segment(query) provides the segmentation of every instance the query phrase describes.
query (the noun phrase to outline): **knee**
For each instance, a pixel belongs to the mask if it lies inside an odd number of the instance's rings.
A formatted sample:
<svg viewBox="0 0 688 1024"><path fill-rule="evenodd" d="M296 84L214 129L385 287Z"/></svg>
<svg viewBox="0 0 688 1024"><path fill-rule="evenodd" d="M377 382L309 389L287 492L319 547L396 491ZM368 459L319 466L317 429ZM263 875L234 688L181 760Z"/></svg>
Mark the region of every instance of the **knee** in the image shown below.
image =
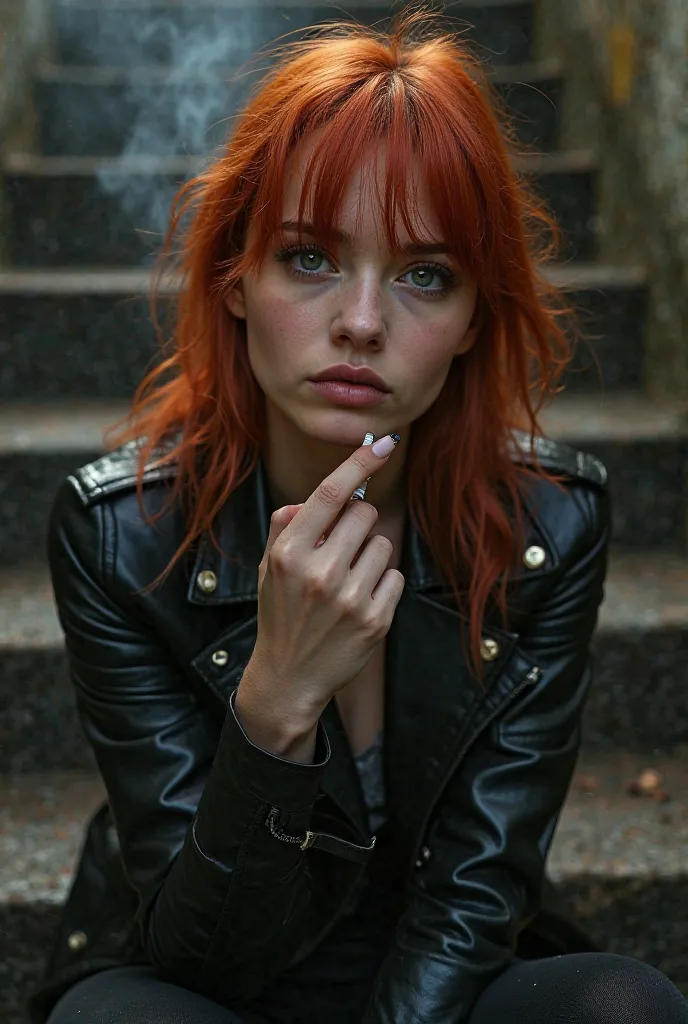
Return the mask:
<svg viewBox="0 0 688 1024"><path fill-rule="evenodd" d="M582 1024L688 1024L688 1002L668 978L655 968L631 957L608 953L604 954L580 954L572 956L569 966L574 972L573 980L578 981L579 1016L574 1018Z"/></svg>

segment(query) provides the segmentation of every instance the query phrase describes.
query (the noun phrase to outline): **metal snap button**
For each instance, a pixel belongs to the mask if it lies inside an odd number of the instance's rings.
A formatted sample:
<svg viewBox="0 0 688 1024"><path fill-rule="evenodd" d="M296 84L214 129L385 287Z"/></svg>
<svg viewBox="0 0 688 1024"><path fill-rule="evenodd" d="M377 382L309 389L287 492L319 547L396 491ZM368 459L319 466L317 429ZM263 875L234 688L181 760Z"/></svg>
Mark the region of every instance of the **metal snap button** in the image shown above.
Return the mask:
<svg viewBox="0 0 688 1024"><path fill-rule="evenodd" d="M202 570L197 577L197 584L200 589L207 593L211 593L214 592L217 586L217 578L214 572L207 570Z"/></svg>
<svg viewBox="0 0 688 1024"><path fill-rule="evenodd" d="M480 651L482 659L487 662L493 661L499 656L500 650L499 644L494 639L487 637L483 637L480 646Z"/></svg>
<svg viewBox="0 0 688 1024"><path fill-rule="evenodd" d="M86 935L83 931L75 931L69 935L67 942L70 949L71 950L76 952L82 950L87 945L88 939Z"/></svg>
<svg viewBox="0 0 688 1024"><path fill-rule="evenodd" d="M423 846L419 852L419 858L415 862L415 867L420 868L424 866L432 857L432 852L427 846Z"/></svg>
<svg viewBox="0 0 688 1024"><path fill-rule="evenodd" d="M225 666L228 662L229 658L228 652L224 650L218 650L212 653L211 659L215 665L221 666Z"/></svg>
<svg viewBox="0 0 688 1024"><path fill-rule="evenodd" d="M523 562L526 567L530 569L536 569L541 567L546 561L546 553L544 549L537 545L533 545L528 547L523 556Z"/></svg>

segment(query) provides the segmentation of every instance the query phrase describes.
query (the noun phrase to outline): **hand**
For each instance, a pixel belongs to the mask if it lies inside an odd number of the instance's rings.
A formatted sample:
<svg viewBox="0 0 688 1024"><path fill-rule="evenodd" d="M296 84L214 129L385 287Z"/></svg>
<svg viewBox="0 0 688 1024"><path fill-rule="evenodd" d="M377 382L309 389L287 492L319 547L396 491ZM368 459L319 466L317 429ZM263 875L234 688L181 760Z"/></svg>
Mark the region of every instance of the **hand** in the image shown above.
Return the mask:
<svg viewBox="0 0 688 1024"><path fill-rule="evenodd" d="M399 570L387 568L394 549L390 540L379 534L365 541L378 518L376 507L362 500L350 500L355 489L385 464L390 456L377 457L370 446L362 446L329 475L302 505L280 507L272 515L268 540L259 568L258 624L256 646L243 678L252 680L272 706L278 705L304 721L316 721L334 694L352 681L364 669L376 647L387 634L406 582Z"/></svg>

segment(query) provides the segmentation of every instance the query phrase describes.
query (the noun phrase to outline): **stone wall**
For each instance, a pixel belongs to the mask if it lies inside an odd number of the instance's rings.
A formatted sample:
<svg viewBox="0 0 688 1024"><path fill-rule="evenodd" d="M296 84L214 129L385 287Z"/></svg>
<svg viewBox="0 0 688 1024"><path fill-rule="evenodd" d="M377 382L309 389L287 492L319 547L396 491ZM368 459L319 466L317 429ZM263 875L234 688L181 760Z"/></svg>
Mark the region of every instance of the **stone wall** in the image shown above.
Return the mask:
<svg viewBox="0 0 688 1024"><path fill-rule="evenodd" d="M35 123L31 92L31 78L37 61L49 51L49 0L0 0L0 154L12 151L33 149ZM0 263L6 262L3 240L7 234L4 228L4 197L0 177Z"/></svg>
<svg viewBox="0 0 688 1024"><path fill-rule="evenodd" d="M10 145L29 144L32 136L32 116L30 98L30 80L36 62L46 51L48 42L49 6L47 0L0 0L0 137L4 150Z"/></svg>
<svg viewBox="0 0 688 1024"><path fill-rule="evenodd" d="M646 265L651 276L651 313L648 328L646 379L648 393L657 397L688 397L688 0L540 0L541 52L558 54L564 62L568 85L565 146L595 149L601 162L600 205L601 260Z"/></svg>

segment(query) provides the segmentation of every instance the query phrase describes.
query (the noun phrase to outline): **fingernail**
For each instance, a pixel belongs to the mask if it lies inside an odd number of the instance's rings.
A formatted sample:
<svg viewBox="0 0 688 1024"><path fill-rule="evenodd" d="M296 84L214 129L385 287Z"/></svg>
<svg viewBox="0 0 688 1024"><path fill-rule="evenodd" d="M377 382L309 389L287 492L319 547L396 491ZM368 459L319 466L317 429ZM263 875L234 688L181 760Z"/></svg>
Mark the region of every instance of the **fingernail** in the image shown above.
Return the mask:
<svg viewBox="0 0 688 1024"><path fill-rule="evenodd" d="M371 449L374 454L378 457L385 457L391 453L402 438L396 432L385 436L372 444Z"/></svg>

